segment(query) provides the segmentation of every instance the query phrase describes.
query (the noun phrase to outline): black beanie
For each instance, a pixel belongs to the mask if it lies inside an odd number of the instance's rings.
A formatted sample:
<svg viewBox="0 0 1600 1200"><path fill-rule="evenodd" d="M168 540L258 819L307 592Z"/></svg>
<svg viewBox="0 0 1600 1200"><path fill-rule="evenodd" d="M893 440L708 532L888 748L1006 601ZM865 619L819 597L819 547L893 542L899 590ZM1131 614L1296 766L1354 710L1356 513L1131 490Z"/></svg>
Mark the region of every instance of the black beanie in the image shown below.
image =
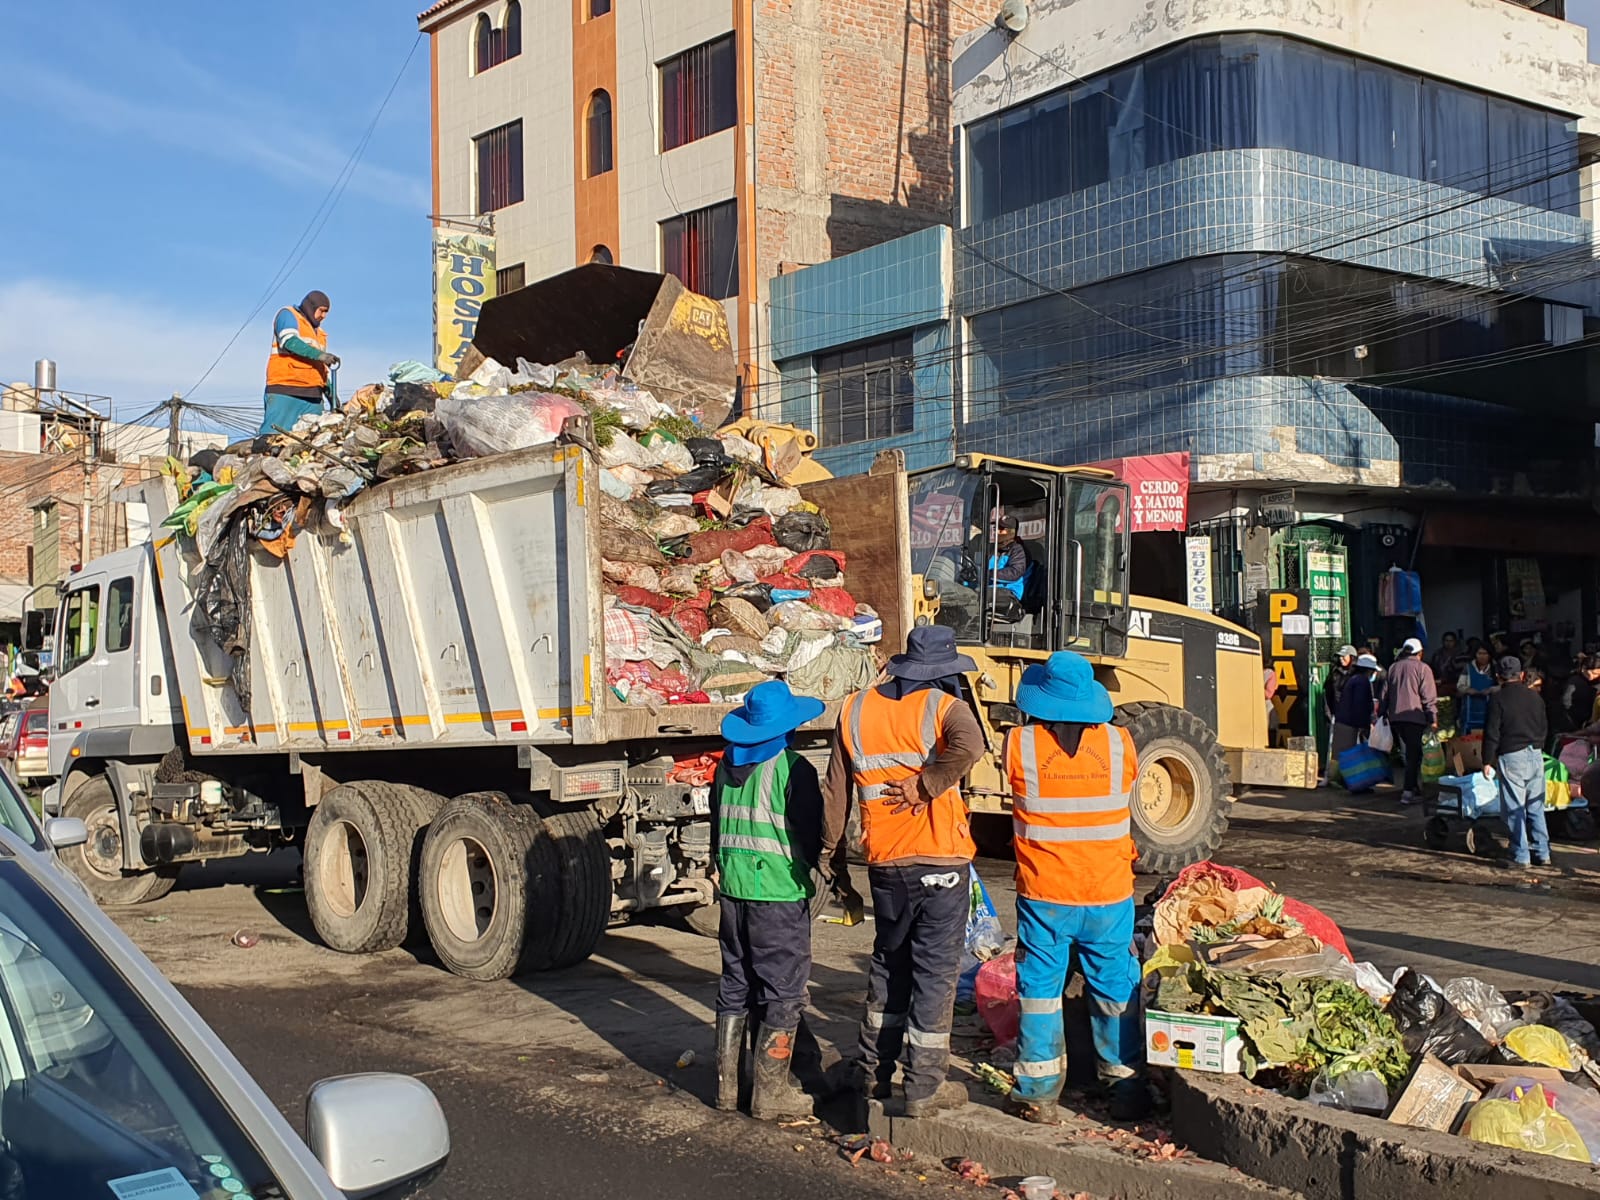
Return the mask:
<svg viewBox="0 0 1600 1200"><path fill-rule="evenodd" d="M315 316L316 310L320 308L331 308L331 303L325 292L314 290L307 293L299 306L299 310L314 327L320 326L320 322Z"/></svg>

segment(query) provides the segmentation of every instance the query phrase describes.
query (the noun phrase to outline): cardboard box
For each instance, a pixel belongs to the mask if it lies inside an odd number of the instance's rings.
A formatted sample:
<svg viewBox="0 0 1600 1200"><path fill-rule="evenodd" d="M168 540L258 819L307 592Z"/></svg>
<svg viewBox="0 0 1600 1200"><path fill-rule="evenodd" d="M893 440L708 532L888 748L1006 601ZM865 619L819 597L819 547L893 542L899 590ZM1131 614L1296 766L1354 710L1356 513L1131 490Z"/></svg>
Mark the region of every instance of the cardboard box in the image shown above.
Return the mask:
<svg viewBox="0 0 1600 1200"><path fill-rule="evenodd" d="M1146 1056L1148 1064L1222 1073L1241 1073L1240 1053L1243 1043L1239 1032L1241 1021L1235 1017L1198 1014L1169 1013L1157 1010L1147 1010L1145 1014Z"/></svg>
<svg viewBox="0 0 1600 1200"><path fill-rule="evenodd" d="M1460 1064L1455 1069L1456 1073L1465 1080L1485 1091L1509 1079L1529 1079L1540 1082L1561 1083L1566 1080L1561 1072L1553 1068L1538 1066L1519 1066L1503 1064Z"/></svg>
<svg viewBox="0 0 1600 1200"><path fill-rule="evenodd" d="M1451 740L1448 744L1447 754L1455 775L1467 775L1481 770L1483 765L1483 742L1481 736L1461 736Z"/></svg>
<svg viewBox="0 0 1600 1200"><path fill-rule="evenodd" d="M1481 1090L1464 1079L1435 1056L1427 1054L1417 1066L1388 1118L1389 1122L1451 1133L1467 1107L1481 1097Z"/></svg>

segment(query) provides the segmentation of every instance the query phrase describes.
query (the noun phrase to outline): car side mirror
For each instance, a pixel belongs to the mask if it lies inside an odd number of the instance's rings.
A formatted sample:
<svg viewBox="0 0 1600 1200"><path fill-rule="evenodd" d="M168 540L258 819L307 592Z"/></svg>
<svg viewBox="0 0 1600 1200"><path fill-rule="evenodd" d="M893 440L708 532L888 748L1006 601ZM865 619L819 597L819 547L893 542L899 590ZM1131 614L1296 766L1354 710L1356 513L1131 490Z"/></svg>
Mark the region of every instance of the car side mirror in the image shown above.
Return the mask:
<svg viewBox="0 0 1600 1200"><path fill-rule="evenodd" d="M53 817L44 822L43 831L45 838L53 849L60 850L85 844L89 838L86 826L82 819L70 817Z"/></svg>
<svg viewBox="0 0 1600 1200"><path fill-rule="evenodd" d="M384 1073L365 1073L325 1079L312 1086L306 1102L306 1141L336 1187L353 1200L378 1197L405 1184L419 1183L442 1168L451 1150L447 1121L435 1096L427 1086L410 1076Z"/></svg>

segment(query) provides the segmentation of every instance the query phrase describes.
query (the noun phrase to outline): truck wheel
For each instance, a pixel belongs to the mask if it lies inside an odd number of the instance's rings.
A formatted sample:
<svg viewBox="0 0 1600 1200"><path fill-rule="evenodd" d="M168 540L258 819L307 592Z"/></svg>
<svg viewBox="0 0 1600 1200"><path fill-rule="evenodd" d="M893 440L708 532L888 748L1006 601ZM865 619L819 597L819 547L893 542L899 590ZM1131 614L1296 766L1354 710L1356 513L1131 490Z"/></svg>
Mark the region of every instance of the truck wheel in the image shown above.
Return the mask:
<svg viewBox="0 0 1600 1200"><path fill-rule="evenodd" d="M556 914L556 936L547 967L562 968L582 962L593 953L609 923L613 895L609 851L598 817L588 808L546 814L542 822L553 840L559 864L559 875L548 878L540 898L543 910Z"/></svg>
<svg viewBox="0 0 1600 1200"><path fill-rule="evenodd" d="M380 781L357 781L332 788L319 803L306 831L303 874L308 913L317 934L329 948L347 953L375 953L400 946L413 928L414 908L413 887L422 834L443 798L419 788Z"/></svg>
<svg viewBox="0 0 1600 1200"><path fill-rule="evenodd" d="M553 910L541 901L545 893L560 877L554 844L534 810L512 804L503 792L484 792L462 795L446 802L432 821L424 841L418 887L424 922L433 948L445 966L458 976L481 981L497 980L547 964L560 929Z"/></svg>
<svg viewBox="0 0 1600 1200"><path fill-rule="evenodd" d="M1118 708L1113 722L1127 728L1138 752L1139 774L1131 814L1132 835L1139 852L1138 867L1142 873L1169 874L1210 857L1221 843L1227 827L1230 779L1226 761L1212 731L1199 718L1182 709L1162 704L1133 703Z"/></svg>
<svg viewBox="0 0 1600 1200"><path fill-rule="evenodd" d="M131 872L122 868L123 839L116 797L109 780L103 776L97 776L76 789L65 801L62 815L83 820L89 832L86 843L59 852L60 858L85 885L97 903L103 907L127 906L154 901L168 894L176 884L177 868Z"/></svg>

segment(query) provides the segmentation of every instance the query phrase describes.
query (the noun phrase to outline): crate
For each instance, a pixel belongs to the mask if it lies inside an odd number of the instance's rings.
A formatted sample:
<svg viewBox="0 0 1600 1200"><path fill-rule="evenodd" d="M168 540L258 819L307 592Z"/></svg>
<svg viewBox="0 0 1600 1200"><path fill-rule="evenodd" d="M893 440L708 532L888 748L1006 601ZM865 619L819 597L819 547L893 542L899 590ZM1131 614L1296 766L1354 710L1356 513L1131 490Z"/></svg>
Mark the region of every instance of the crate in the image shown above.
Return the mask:
<svg viewBox="0 0 1600 1200"><path fill-rule="evenodd" d="M1157 1010L1146 1010L1145 1017L1146 1058L1149 1065L1236 1074L1241 1072L1240 1056L1243 1043L1240 1034L1241 1019L1232 1016L1169 1013Z"/></svg>

